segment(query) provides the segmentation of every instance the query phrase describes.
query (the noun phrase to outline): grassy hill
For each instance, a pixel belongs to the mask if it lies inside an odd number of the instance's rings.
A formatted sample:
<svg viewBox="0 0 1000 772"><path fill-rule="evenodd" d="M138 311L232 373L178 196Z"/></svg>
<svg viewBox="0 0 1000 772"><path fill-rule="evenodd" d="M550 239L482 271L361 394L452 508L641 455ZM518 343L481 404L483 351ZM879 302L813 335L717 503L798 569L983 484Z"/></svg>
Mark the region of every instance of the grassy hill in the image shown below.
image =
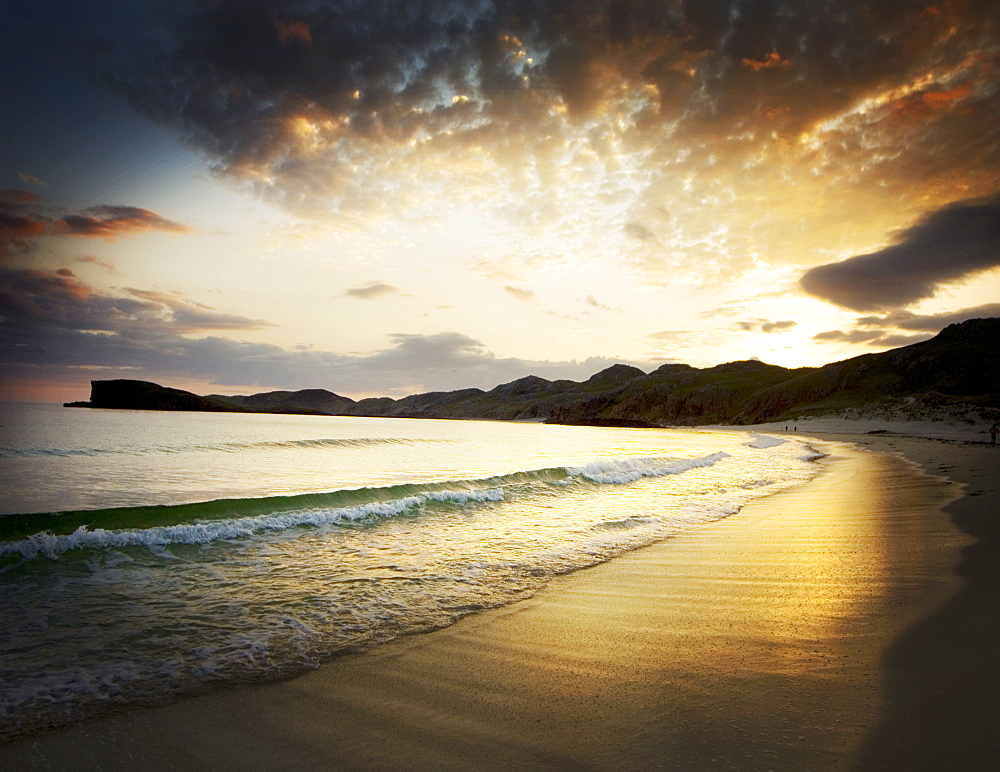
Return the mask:
<svg viewBox="0 0 1000 772"><path fill-rule="evenodd" d="M863 355L817 368L789 369L752 360L733 362L702 369L682 364L667 364L648 374L634 367L616 364L583 381L549 380L531 375L486 391L473 388L447 392L432 392L395 399L384 397L356 401L322 389L269 392L246 396L198 395L141 381L93 381L91 402L78 405L138 409L300 413L388 417L467 418L510 420L538 419L556 423L635 426L656 425L751 424L850 411L878 411L904 418L920 411L958 416L973 412L994 420L1000 417L1000 318L971 320L950 326L930 340L885 352Z"/></svg>

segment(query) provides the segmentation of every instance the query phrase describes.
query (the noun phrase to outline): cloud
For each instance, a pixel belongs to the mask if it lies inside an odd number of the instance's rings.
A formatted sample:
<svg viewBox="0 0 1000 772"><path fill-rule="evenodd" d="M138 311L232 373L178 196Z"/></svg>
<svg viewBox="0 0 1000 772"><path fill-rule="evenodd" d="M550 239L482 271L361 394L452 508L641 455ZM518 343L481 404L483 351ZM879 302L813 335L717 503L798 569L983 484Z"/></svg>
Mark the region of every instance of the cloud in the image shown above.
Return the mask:
<svg viewBox="0 0 1000 772"><path fill-rule="evenodd" d="M523 301L532 301L536 296L534 292L530 290L509 285L504 287L505 291L517 299Z"/></svg>
<svg viewBox="0 0 1000 772"><path fill-rule="evenodd" d="M20 337L35 338L35 330L56 336L71 332L114 333L146 336L166 333L180 335L216 330L246 330L270 326L266 321L222 313L174 294L130 289L123 295L113 296L100 293L78 279L69 268L54 271L0 268L0 316L7 339L14 342Z"/></svg>
<svg viewBox="0 0 1000 772"><path fill-rule="evenodd" d="M746 57L742 59L742 65L751 69L755 72L776 67L786 67L790 64L789 60L783 58L776 52L771 52L760 60L756 60Z"/></svg>
<svg viewBox="0 0 1000 772"><path fill-rule="evenodd" d="M20 207L40 201L42 197L40 195L21 189L8 189L0 191L0 206L7 208L15 208Z"/></svg>
<svg viewBox="0 0 1000 772"><path fill-rule="evenodd" d="M829 341L853 343L871 342L876 340L881 337L880 331L862 330L856 330L845 332L839 329L814 334L813 340L822 341Z"/></svg>
<svg viewBox="0 0 1000 772"><path fill-rule="evenodd" d="M773 147L776 138L793 142L809 132L838 131L839 141L818 153L803 145L815 164L824 153L853 152L861 132L872 142L871 121L891 120L894 104L906 96L939 106L952 122L912 138L914 152L943 147L942 132L988 133L995 140L997 130L986 121L996 97L990 3L952 3L938 16L915 13L911 4L882 4L876 12L864 4L781 3L702 2L537 0L528 4L506 0L415 4L404 14L392 3L221 0L208 4L181 4L157 10L155 33L140 43L100 40L115 53L89 65L90 76L127 99L139 113L173 129L208 155L221 173L292 206L339 210L362 207L407 207L424 202L429 179L460 160L476 164L468 191L509 184L522 193L536 186L563 199L557 178L573 172L558 161L572 154L580 171L608 164L607 185L640 208L651 185L691 182L675 165L713 155L719 164L759 163L761 153L787 154L789 146ZM998 161L993 141L980 141L975 163ZM643 172L613 183L624 160ZM752 137L702 152L715 138ZM956 149L947 160L954 165L973 161ZM626 206L617 233L632 219ZM524 207L537 212L541 195ZM846 131L863 119L859 134ZM957 116L955 104L972 113Z"/></svg>
<svg viewBox="0 0 1000 772"><path fill-rule="evenodd" d="M921 218L916 224L900 233L895 243L877 252L853 257L842 262L824 265L809 270L800 280L801 287L812 295L856 311L873 311L897 308L933 296L941 286L1000 266L1000 194L989 198L968 200L950 204Z"/></svg>
<svg viewBox="0 0 1000 772"><path fill-rule="evenodd" d="M654 232L642 224L633 221L625 223L624 230L627 235L642 242L647 242L660 243Z"/></svg>
<svg viewBox="0 0 1000 772"><path fill-rule="evenodd" d="M101 259L93 255L84 255L76 259L79 262L86 263L98 266L110 273L114 274L118 273L118 269L111 263Z"/></svg>
<svg viewBox="0 0 1000 772"><path fill-rule="evenodd" d="M188 226L168 219L152 211L136 207L100 205L86 209L78 214L67 215L57 220L38 211L43 200L40 195L20 189L0 190L0 258L20 252L30 251L34 246L34 238L47 235L62 236L97 237L112 240L118 236L152 230L176 233L185 233L191 230Z"/></svg>
<svg viewBox="0 0 1000 772"><path fill-rule="evenodd" d="M49 229L49 219L28 210L42 197L28 191L17 189L0 190L0 260L12 255L29 251L32 247L34 238L43 234Z"/></svg>
<svg viewBox="0 0 1000 772"><path fill-rule="evenodd" d="M797 322L789 320L779 321L771 321L764 319L758 319L754 321L742 321L735 324L736 328L742 331L751 331L758 330L764 333L779 333L797 326Z"/></svg>
<svg viewBox="0 0 1000 772"><path fill-rule="evenodd" d="M937 332L952 324L956 324L975 318L987 318L1000 317L1000 303L992 303L956 311L921 315L906 311L897 311L887 315L859 317L855 323L860 326L892 327L901 329L930 331Z"/></svg>
<svg viewBox="0 0 1000 772"><path fill-rule="evenodd" d="M1000 317L1000 303L994 303L948 312L920 315L903 310L895 311L887 314L866 316L857 318L852 329L844 331L838 329L815 334L812 339L822 342L863 343L884 348L908 345L928 339L949 325L960 323L971 319ZM922 334L913 334L915 330Z"/></svg>
<svg viewBox="0 0 1000 772"><path fill-rule="evenodd" d="M17 176L23 183L43 187L47 186L46 182L29 174L20 171Z"/></svg>
<svg viewBox="0 0 1000 772"><path fill-rule="evenodd" d="M838 329L819 333L813 336L813 341L858 344L865 343L871 346L882 348L892 348L904 346L930 339L934 335L926 334L907 335L899 334L891 334L884 331L856 329L844 332Z"/></svg>
<svg viewBox="0 0 1000 772"><path fill-rule="evenodd" d="M52 224L55 233L78 236L103 238L113 240L119 235L151 230L179 233L185 233L191 230L188 226L165 218L154 212L139 207L102 205L86 209L77 215L68 215Z"/></svg>
<svg viewBox="0 0 1000 772"><path fill-rule="evenodd" d="M623 310L621 307L613 306L599 302L593 295L588 295L585 300L587 305L601 310L619 312Z"/></svg>
<svg viewBox="0 0 1000 772"><path fill-rule="evenodd" d="M0 255L5 245L24 245L24 239L32 238L44 234L48 227L47 223L32 216L21 216L0 211Z"/></svg>
<svg viewBox="0 0 1000 772"><path fill-rule="evenodd" d="M258 384L262 389L323 387L346 394L386 394L398 396L429 390L447 390L477 386L485 389L532 373L543 377L582 380L621 359L594 357L581 361L528 360L494 355L481 341L455 331L426 335L396 333L386 349L360 356L234 340L216 335L193 337L195 333L244 330L265 326L267 322L226 314L170 293L131 289L117 297L97 292L66 269L52 271L0 269L0 364L10 379L30 382L42 376L82 388L87 379L105 377L133 377L165 382L198 380L220 386Z"/></svg>
<svg viewBox="0 0 1000 772"><path fill-rule="evenodd" d="M350 288L345 291L345 296L353 297L361 299L370 300L387 295L395 294L399 294L400 290L395 286L382 282L375 281L363 286L354 288Z"/></svg>

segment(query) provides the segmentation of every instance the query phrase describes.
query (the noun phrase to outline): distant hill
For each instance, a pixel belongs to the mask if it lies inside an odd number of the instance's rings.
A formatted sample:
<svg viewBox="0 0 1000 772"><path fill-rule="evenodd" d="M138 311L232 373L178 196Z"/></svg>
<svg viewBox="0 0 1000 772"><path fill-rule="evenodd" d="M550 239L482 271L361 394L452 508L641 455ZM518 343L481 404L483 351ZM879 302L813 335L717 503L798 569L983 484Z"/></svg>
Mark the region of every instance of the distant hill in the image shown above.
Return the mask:
<svg viewBox="0 0 1000 772"><path fill-rule="evenodd" d="M354 404L354 400L340 396L324 389L307 389L296 391L278 391L262 393L246 396L228 396L211 394L207 398L216 402L256 412L301 412L305 411L332 415L342 413L348 405Z"/></svg>
<svg viewBox="0 0 1000 772"><path fill-rule="evenodd" d="M246 396L198 395L141 381L93 381L91 402L73 405L134 409L301 413L358 416L519 420L532 419L558 423L619 426L750 424L849 411L878 413L903 418L977 413L995 420L1000 416L1000 318L971 320L948 327L931 340L884 352L863 355L817 368L789 369L752 360L728 363L701 369L682 364L667 364L648 374L634 367L616 364L583 381L549 380L530 375L487 391L475 388L413 395L396 400L386 397L356 401L322 389L268 392Z"/></svg>

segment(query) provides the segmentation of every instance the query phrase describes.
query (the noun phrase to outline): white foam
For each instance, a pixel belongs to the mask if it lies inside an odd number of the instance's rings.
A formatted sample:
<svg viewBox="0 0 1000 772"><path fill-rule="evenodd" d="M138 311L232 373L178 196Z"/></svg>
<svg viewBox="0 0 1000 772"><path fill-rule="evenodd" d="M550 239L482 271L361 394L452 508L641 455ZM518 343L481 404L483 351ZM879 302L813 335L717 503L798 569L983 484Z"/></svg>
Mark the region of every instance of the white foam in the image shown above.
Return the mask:
<svg viewBox="0 0 1000 772"><path fill-rule="evenodd" d="M805 445L799 457L801 461L813 462L826 457L830 454L823 453L818 451L810 445Z"/></svg>
<svg viewBox="0 0 1000 772"><path fill-rule="evenodd" d="M583 467L566 469L569 474L581 476L593 482L607 484L622 484L636 481L645 477L657 477L681 473L697 468L712 466L720 460L729 457L728 453L719 451L700 458L688 459L676 459L660 457L643 457L624 459L609 459L592 462Z"/></svg>
<svg viewBox="0 0 1000 772"><path fill-rule="evenodd" d="M662 523L663 519L659 517L649 516L632 516L621 519L609 520L598 524L593 528L600 529L626 529Z"/></svg>
<svg viewBox="0 0 1000 772"><path fill-rule="evenodd" d="M764 449L779 446L786 443L786 439L760 434L755 434L753 440L744 444L748 447L759 449Z"/></svg>
<svg viewBox="0 0 1000 772"><path fill-rule="evenodd" d="M293 511L279 514L138 529L109 530L101 528L89 530L83 525L70 534L57 535L47 531L34 534L22 540L0 544L0 556L19 554L27 560L40 555L55 559L59 554L76 549L119 549L125 547L144 547L157 551L169 545L183 544L202 545L218 541L245 538L264 531L279 531L302 526L325 526L377 517L392 517L431 501L465 504L471 501L500 501L505 497L502 487L478 490L431 492L344 508Z"/></svg>

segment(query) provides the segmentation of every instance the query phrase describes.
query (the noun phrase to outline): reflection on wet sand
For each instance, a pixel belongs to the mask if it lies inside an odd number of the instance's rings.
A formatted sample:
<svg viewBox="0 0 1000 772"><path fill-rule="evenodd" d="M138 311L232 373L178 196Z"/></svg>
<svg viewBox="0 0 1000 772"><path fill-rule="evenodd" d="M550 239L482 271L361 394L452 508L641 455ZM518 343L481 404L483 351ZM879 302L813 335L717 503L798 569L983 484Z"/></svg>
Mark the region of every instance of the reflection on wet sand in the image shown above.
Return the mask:
<svg viewBox="0 0 1000 772"><path fill-rule="evenodd" d="M885 648L909 625L939 606L957 589L957 579L950 571L957 546L967 541L938 509L955 491L939 479L919 475L911 463L892 455L861 453L839 443L824 443L826 471L810 484L753 503L740 514L566 577L527 602L467 618L445 630L399 640L367 654L342 658L292 681L206 696L166 708L94 722L78 729L48 735L29 753L26 748L1 760L126 759L135 764L183 749L185 763L208 766L477 769L559 767L840 769L848 765L864 734L887 719L879 667Z"/></svg>

